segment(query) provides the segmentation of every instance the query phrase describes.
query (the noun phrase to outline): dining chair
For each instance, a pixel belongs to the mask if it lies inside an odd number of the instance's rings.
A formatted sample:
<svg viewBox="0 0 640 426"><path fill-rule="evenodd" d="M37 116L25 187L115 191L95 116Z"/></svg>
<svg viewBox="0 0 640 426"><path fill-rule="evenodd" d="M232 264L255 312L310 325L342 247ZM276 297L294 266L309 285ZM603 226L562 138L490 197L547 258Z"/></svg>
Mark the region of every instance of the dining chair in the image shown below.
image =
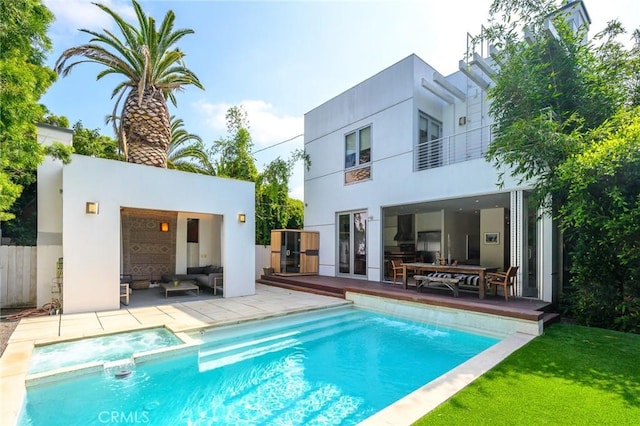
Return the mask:
<svg viewBox="0 0 640 426"><path fill-rule="evenodd" d="M404 277L404 269L402 265L402 261L399 259L391 259L392 270L393 276L393 285L395 285L398 278L402 279L401 280L400 285L402 285L402 280Z"/></svg>
<svg viewBox="0 0 640 426"><path fill-rule="evenodd" d="M506 272L490 272L485 274L486 286L487 290L490 285L493 289L493 295L497 296L497 288L501 286L503 289L503 293L506 301L508 301L509 294L512 290L515 298L515 290L516 274L520 266L510 266Z"/></svg>

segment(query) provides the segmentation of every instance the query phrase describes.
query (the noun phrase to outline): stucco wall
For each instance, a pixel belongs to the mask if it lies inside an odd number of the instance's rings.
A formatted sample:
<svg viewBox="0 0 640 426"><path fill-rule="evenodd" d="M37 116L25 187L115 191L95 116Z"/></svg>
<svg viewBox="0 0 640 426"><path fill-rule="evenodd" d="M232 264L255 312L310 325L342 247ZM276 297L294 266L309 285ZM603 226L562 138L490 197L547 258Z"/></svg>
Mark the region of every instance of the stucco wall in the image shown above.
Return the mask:
<svg viewBox="0 0 640 426"><path fill-rule="evenodd" d="M505 270L504 253L506 240L504 220L505 220L505 209L501 208L495 208L491 209L482 209L480 216L481 255L480 260L482 265L487 266L496 267L503 271ZM498 244L486 244L484 240L485 233L498 233Z"/></svg>
<svg viewBox="0 0 640 426"><path fill-rule="evenodd" d="M485 95L464 77L458 75L450 81L469 96L465 103L456 98L454 105L449 105L422 86L423 78L433 84L434 69L416 56L412 55L305 114L305 149L311 159L311 168L305 172L305 229L320 232L320 274L334 276L336 272L336 212L366 210L373 218L368 224L367 239L368 280L381 280L380 260L384 242L382 225L379 221L384 207L463 197L478 196L497 192L499 171L482 158L414 172L414 148L418 139L418 121L420 110L443 122L444 135L479 128L490 123ZM371 125L371 179L353 184L344 184L345 135L365 125ZM453 237L456 248L455 258L462 258L466 242L463 233ZM523 187L506 173L504 177L504 186L501 192ZM459 116L469 116L466 126L458 126ZM473 137L480 138L480 130Z"/></svg>
<svg viewBox="0 0 640 426"><path fill-rule="evenodd" d="M62 179L62 161L46 157L42 164L37 169L37 195L38 199L37 236L38 255L37 260L37 306L40 307L47 303L51 302L52 297L59 298L60 294L52 293L54 281L56 277L56 265L59 258L63 256L62 243L62 201L63 197L62 190L63 186ZM43 145L50 145L54 142L70 145L72 144L72 131L39 123L37 132L38 142Z"/></svg>
<svg viewBox="0 0 640 426"><path fill-rule="evenodd" d="M64 272L64 310L68 313L118 309L120 305L119 292L120 250L120 208L124 207L198 213L221 216L221 261L224 266L224 298L254 294L255 290L254 268L255 258L254 231L255 227L254 184L231 179L226 179L82 156L74 155L71 163L63 168L63 205L62 209ZM99 215L85 214L85 205L87 201L99 202ZM237 216L239 212L246 213L247 223L238 223Z"/></svg>

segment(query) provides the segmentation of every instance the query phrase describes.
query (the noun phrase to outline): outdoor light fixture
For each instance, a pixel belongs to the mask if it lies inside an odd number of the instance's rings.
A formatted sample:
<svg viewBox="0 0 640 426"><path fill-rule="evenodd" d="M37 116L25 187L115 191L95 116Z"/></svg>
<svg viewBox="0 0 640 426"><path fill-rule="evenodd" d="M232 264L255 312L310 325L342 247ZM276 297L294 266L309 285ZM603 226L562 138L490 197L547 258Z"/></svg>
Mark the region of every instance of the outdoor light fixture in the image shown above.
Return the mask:
<svg viewBox="0 0 640 426"><path fill-rule="evenodd" d="M161 222L160 225L160 231L163 232L169 232L169 223L167 222Z"/></svg>
<svg viewBox="0 0 640 426"><path fill-rule="evenodd" d="M239 213L238 216L238 221L241 223L245 223L246 221L246 214L242 213Z"/></svg>
<svg viewBox="0 0 640 426"><path fill-rule="evenodd" d="M99 211L99 204L96 202L86 202L86 211L85 209L86 214L88 214L97 215Z"/></svg>

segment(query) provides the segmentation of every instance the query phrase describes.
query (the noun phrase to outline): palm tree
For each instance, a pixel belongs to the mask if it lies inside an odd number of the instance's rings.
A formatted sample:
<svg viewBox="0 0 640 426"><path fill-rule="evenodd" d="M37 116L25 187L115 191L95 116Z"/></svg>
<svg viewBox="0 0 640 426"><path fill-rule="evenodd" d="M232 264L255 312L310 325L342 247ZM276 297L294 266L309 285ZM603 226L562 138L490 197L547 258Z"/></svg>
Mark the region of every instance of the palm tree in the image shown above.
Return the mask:
<svg viewBox="0 0 640 426"><path fill-rule="evenodd" d="M190 172L212 175L214 174L214 169L206 152L201 138L197 135L189 133L183 128L184 124L183 119L178 119L173 116L171 118L171 140L168 151L168 168L173 169Z"/></svg>
<svg viewBox="0 0 640 426"><path fill-rule="evenodd" d="M153 17L147 17L138 3L132 0L137 19L137 27L126 22L117 14L104 5L93 3L113 18L122 33L120 39L108 30L100 33L85 29L79 30L92 36L90 43L65 50L58 59L55 66L57 72L65 76L78 64L86 62L101 64L106 68L97 75L98 80L110 74L117 74L126 78L113 89L112 98L117 97L111 116L121 115L121 126L114 126L122 151L129 162L163 167L167 167L168 148L171 141L171 127L167 99L176 105L175 92L188 84L204 89L196 75L183 64L185 54L177 48L170 48L184 36L194 32L190 29L173 29L175 17L173 11L168 10L158 30ZM77 56L87 58L68 63L70 59ZM116 114L123 98L125 98L121 113Z"/></svg>

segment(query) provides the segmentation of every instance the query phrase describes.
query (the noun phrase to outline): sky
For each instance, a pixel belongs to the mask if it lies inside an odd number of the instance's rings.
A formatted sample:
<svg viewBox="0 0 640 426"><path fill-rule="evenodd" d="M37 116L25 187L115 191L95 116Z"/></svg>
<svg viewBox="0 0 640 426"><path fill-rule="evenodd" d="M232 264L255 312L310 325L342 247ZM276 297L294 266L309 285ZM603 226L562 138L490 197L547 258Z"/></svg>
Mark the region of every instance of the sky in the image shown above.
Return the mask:
<svg viewBox="0 0 640 426"><path fill-rule="evenodd" d="M303 148L304 114L348 89L414 53L444 75L454 73L466 50L467 34L477 35L488 21L491 0L430 0L288 1L144 0L139 2L147 15L153 16L159 25L168 9L176 14L175 28L190 28L196 33L184 37L177 46L186 53L185 63L199 78L206 90L188 86L176 95L177 108L170 104L170 113L184 120L186 130L200 136L206 144L227 136L225 114L230 106L241 106L247 111L258 169L278 157L287 158L292 150ZM80 64L66 77L58 79L40 100L53 114L66 116L72 125L81 120L85 128L100 129L102 134L113 136L111 126L105 124L105 117L113 111L112 90L121 79L111 75L96 82L96 76L102 68L93 64ZM111 18L88 0L43 0L57 18L48 30L54 46L47 63L52 67L64 49L88 43L90 37L77 29L117 31ZM637 11L637 0L586 0L585 4L591 19L591 35L603 29L608 21L618 18L629 32L640 27L640 15ZM101 0L129 22L136 20L129 0ZM303 167L299 164L290 181L290 196L303 200Z"/></svg>

